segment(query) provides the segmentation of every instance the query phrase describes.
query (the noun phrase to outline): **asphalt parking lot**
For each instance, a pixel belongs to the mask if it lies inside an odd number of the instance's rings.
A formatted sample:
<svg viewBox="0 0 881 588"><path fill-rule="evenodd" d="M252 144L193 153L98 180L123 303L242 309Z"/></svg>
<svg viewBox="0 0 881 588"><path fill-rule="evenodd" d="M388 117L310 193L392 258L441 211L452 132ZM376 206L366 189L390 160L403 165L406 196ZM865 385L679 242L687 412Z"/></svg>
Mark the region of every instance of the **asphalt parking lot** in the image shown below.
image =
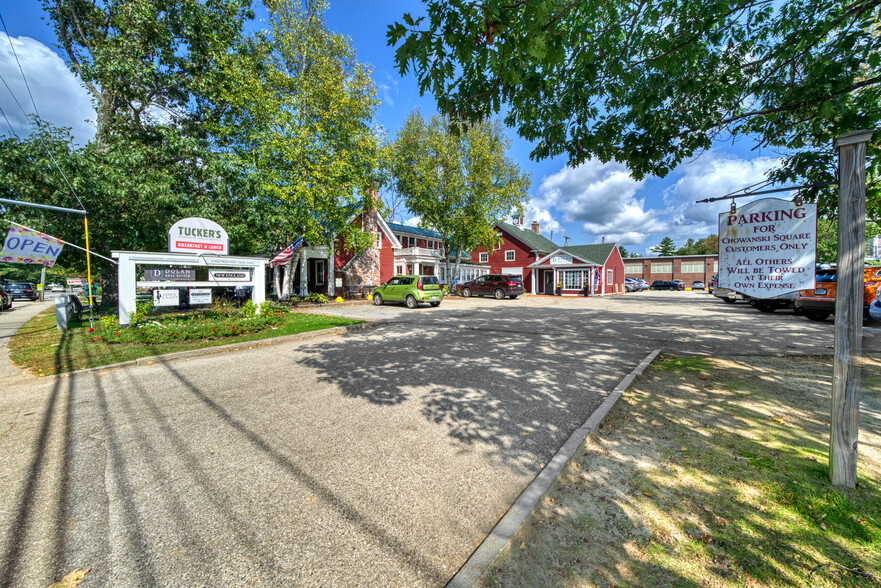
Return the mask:
<svg viewBox="0 0 881 588"><path fill-rule="evenodd" d="M448 298L439 308L356 305L325 306L315 311L389 322L365 330L169 362L64 377L25 380L0 394L3 429L0 526L4 531L0 565L10 586L46 585L73 568L90 568L89 586L441 585L448 581L527 484L624 375L655 348L675 354L771 354L830 355L832 350L832 320L815 324L788 311L766 314L695 292L644 292L603 298L522 297L514 300ZM881 351L873 328L866 328L863 346L868 353Z"/></svg>

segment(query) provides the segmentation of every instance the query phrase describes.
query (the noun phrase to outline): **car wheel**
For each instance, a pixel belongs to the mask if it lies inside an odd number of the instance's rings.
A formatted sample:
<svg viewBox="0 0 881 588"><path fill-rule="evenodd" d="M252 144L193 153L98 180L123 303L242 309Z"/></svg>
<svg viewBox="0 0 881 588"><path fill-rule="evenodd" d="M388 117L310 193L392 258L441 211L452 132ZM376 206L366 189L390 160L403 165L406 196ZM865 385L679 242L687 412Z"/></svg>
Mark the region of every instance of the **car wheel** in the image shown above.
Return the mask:
<svg viewBox="0 0 881 588"><path fill-rule="evenodd" d="M374 305L379 306L383 305L383 299L381 295L379 294L374 294L373 299L373 301Z"/></svg>
<svg viewBox="0 0 881 588"><path fill-rule="evenodd" d="M510 295L509 298L512 299L512 300L517 298L519 296L517 295Z"/></svg>
<svg viewBox="0 0 881 588"><path fill-rule="evenodd" d="M729 298L725 297L727 298L722 298L725 302L731 304L735 303L735 299Z"/></svg>
<svg viewBox="0 0 881 588"><path fill-rule="evenodd" d="M431 302L429 303L431 307L438 307L441 303L438 301L434 301L436 302Z"/></svg>
<svg viewBox="0 0 881 588"><path fill-rule="evenodd" d="M813 309L804 309L803 307L802 311L803 315L810 320L820 322L825 320L832 314L831 312Z"/></svg>
<svg viewBox="0 0 881 588"><path fill-rule="evenodd" d="M418 303L414 296L412 295L408 295L405 300L405 303L408 308L413 309L417 308L418 304Z"/></svg>
<svg viewBox="0 0 881 588"><path fill-rule="evenodd" d="M777 307L775 304L766 302L754 302L754 307L761 312L769 313L775 311Z"/></svg>
<svg viewBox="0 0 881 588"><path fill-rule="evenodd" d="M505 295L504 291L500 289L496 289L494 292L494 297L499 300L504 299Z"/></svg>
<svg viewBox="0 0 881 588"><path fill-rule="evenodd" d="M466 297L471 297L472 293L471 289L467 287L462 289L462 296L468 298Z"/></svg>

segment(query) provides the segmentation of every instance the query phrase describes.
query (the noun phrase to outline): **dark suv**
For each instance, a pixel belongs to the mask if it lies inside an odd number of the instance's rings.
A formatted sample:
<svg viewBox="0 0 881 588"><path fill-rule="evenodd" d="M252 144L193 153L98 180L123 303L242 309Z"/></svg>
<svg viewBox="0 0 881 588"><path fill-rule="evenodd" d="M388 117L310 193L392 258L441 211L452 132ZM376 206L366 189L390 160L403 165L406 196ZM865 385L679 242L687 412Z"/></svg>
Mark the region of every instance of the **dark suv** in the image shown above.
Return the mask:
<svg viewBox="0 0 881 588"><path fill-rule="evenodd" d="M6 289L13 299L19 298L34 301L38 299L38 295L35 286L30 283L11 283L6 286Z"/></svg>
<svg viewBox="0 0 881 588"><path fill-rule="evenodd" d="M502 299L506 296L513 299L525 292L522 281L522 277L518 275L510 275L488 274L471 281L463 283L459 292L465 297L491 295L498 299Z"/></svg>
<svg viewBox="0 0 881 588"><path fill-rule="evenodd" d="M6 291L4 286L0 284L0 310L6 310L12 307L12 298L10 294Z"/></svg>

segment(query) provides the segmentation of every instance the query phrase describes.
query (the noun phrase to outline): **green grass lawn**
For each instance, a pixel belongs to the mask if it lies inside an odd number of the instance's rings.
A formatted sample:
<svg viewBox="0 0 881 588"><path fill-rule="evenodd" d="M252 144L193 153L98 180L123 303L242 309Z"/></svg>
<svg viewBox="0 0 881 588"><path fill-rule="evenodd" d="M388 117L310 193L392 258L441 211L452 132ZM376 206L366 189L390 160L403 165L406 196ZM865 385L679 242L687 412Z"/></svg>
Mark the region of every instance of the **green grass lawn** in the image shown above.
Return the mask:
<svg viewBox="0 0 881 588"><path fill-rule="evenodd" d="M513 545L482 580L485 586L794 586L812 587L879 586L881 571L881 428L876 417L881 406L881 361L867 357L862 372L862 410L857 488L835 488L829 483L827 462L832 358L787 357L685 358L660 357L633 384L570 463Z"/></svg>
<svg viewBox="0 0 881 588"><path fill-rule="evenodd" d="M268 322L236 317L202 318L193 320L186 316L157 318L145 324L124 329L95 320L92 325L87 321L72 324L70 329L63 333L57 330L54 311L50 309L29 321L9 342L10 356L15 364L36 374L42 376L101 366L155 355L249 341L253 341L359 323L364 321L320 315L291 312L281 312Z"/></svg>

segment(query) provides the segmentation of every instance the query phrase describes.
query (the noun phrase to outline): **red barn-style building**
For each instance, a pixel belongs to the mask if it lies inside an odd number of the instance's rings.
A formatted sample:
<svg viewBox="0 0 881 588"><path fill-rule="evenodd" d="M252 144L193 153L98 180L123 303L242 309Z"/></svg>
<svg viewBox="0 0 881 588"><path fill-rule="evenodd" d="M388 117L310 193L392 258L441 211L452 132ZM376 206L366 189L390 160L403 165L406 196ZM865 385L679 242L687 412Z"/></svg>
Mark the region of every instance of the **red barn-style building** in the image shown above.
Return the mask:
<svg viewBox="0 0 881 588"><path fill-rule="evenodd" d="M527 292L535 292L533 282L533 272L531 265L543 257L558 249L557 245L539 233L539 222L533 222L530 228L525 228L522 224L522 218L514 218L516 225L500 221L494 226L502 242L490 251L482 247L477 248L471 252L472 258L479 263L488 265L490 273L518 275L522 276L524 288Z"/></svg>
<svg viewBox="0 0 881 588"><path fill-rule="evenodd" d="M595 295L604 295L624 293L624 263L616 244L595 244L593 245L567 246L559 248L530 266L535 278L536 287L530 291L534 294Z"/></svg>

